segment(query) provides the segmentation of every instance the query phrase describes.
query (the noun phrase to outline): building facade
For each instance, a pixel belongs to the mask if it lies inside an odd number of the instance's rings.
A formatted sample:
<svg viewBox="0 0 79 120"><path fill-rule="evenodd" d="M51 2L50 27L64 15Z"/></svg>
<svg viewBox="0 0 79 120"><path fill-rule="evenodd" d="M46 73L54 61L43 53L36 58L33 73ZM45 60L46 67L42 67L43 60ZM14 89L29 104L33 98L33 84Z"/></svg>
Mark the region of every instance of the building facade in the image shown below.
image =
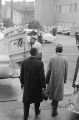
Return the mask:
<svg viewBox="0 0 79 120"><path fill-rule="evenodd" d="M12 13L13 20L14 24L19 25L24 25L34 20L34 2L30 2L30 3L24 1L22 2L13 2ZM5 2L5 5L3 11L3 17L6 18L6 17L11 18L11 3L9 2Z"/></svg>
<svg viewBox="0 0 79 120"><path fill-rule="evenodd" d="M71 27L75 30L79 29L79 0L36 0L35 5L36 6L35 9L35 19L39 20L42 25L46 25L50 24L48 25L54 25L52 24L57 25L69 27Z"/></svg>
<svg viewBox="0 0 79 120"><path fill-rule="evenodd" d="M54 0L36 0L35 3L35 20L37 20L43 25L51 25L55 22L54 13L55 13L54 10L55 10L54 5ZM49 3L49 1L50 1L50 2Z"/></svg>

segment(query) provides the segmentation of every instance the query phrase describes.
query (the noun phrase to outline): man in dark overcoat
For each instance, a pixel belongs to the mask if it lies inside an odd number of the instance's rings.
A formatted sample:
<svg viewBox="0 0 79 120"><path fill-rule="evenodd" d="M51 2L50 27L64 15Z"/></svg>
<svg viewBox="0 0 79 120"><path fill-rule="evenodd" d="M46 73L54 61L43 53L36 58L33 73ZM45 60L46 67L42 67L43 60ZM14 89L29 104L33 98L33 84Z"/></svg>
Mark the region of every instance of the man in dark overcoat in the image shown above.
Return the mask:
<svg viewBox="0 0 79 120"><path fill-rule="evenodd" d="M45 81L44 66L43 62L38 59L37 56L37 49L35 48L31 48L30 52L31 56L27 59L23 61L21 68L20 79L21 83L21 87L25 88L24 89L23 97L24 109L24 120L27 120L29 115L29 108L31 103L34 103L35 107L35 114L37 117L40 113L40 108L39 110L40 104L43 100L42 93L42 89L45 89L46 86Z"/></svg>

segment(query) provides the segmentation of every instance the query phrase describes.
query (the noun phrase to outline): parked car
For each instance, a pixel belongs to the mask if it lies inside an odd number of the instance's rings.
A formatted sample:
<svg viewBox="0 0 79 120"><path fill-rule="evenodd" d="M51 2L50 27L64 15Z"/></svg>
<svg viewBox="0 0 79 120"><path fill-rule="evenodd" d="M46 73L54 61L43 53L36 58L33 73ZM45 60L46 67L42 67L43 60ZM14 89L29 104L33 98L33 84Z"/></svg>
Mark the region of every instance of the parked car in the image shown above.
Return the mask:
<svg viewBox="0 0 79 120"><path fill-rule="evenodd" d="M65 35L70 35L70 29L69 28L65 28L62 30L62 34Z"/></svg>
<svg viewBox="0 0 79 120"><path fill-rule="evenodd" d="M59 26L57 28L57 32L58 34L62 34L63 28Z"/></svg>
<svg viewBox="0 0 79 120"><path fill-rule="evenodd" d="M26 32L26 34L32 33L33 31L37 33L39 32L35 29L32 29L24 28L24 32Z"/></svg>
<svg viewBox="0 0 79 120"><path fill-rule="evenodd" d="M56 41L56 36L54 36L50 33L42 33L42 43L45 43L54 42L55 39Z"/></svg>

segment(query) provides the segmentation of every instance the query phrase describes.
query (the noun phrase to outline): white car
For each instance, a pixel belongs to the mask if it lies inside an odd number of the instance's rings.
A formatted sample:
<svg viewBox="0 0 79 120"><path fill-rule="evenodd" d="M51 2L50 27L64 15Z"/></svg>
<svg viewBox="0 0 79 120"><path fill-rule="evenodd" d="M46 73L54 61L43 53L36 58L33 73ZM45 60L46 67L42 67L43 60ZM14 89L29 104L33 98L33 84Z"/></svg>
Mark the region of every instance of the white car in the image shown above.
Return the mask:
<svg viewBox="0 0 79 120"><path fill-rule="evenodd" d="M62 34L65 35L70 35L70 29L66 28L65 28L62 30Z"/></svg>
<svg viewBox="0 0 79 120"><path fill-rule="evenodd" d="M59 26L57 28L57 32L58 34L62 34L63 28Z"/></svg>
<svg viewBox="0 0 79 120"><path fill-rule="evenodd" d="M54 42L56 40L56 36L54 36L50 33L42 33L42 43Z"/></svg>
<svg viewBox="0 0 79 120"><path fill-rule="evenodd" d="M38 31L34 29L35 30L32 29L24 28L24 33L25 31L27 35L28 34L32 32L33 31L37 33L38 33Z"/></svg>

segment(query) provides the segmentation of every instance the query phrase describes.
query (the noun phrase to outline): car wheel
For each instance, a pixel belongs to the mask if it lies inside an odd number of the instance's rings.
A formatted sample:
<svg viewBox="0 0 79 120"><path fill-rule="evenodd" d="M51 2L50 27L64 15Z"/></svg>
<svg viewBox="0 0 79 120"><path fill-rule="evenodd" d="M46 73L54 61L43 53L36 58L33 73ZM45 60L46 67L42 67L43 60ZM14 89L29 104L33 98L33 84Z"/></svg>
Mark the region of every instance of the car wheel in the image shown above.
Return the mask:
<svg viewBox="0 0 79 120"><path fill-rule="evenodd" d="M67 34L70 35L70 33Z"/></svg>

